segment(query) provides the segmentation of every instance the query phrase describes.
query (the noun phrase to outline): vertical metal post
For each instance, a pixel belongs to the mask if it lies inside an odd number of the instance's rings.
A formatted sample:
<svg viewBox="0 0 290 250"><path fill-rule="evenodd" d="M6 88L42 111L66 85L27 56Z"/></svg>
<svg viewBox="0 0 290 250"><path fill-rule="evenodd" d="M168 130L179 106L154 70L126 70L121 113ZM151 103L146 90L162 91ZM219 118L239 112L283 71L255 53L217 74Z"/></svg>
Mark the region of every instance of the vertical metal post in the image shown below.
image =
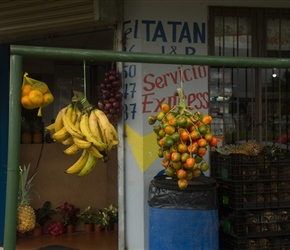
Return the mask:
<svg viewBox="0 0 290 250"><path fill-rule="evenodd" d="M17 214L17 205L19 170L20 142L21 108L20 100L21 92L22 70L22 56L12 55L10 62L10 82L9 105L9 118L8 141L8 153L7 176L6 213L5 211L4 241L4 250L16 250L16 236Z"/></svg>
<svg viewBox="0 0 290 250"><path fill-rule="evenodd" d="M125 177L124 154L124 138L123 134L124 128L124 113L122 113L122 119L118 123L117 131L119 136L118 155L118 228L118 249L121 250L126 249L125 244L125 188ZM123 28L117 28L116 41L116 51L122 51ZM123 77L123 63L118 61L117 66L118 71ZM122 21L117 25L123 26ZM125 81L122 77L122 83Z"/></svg>
<svg viewBox="0 0 290 250"><path fill-rule="evenodd" d="M7 132L8 128L9 103L8 105L9 99L9 64L10 60L9 55L10 51L9 49L9 45L0 45L0 83L1 87L0 98L0 118L1 116L0 125L0 139L1 137L0 144L0 245L3 246L4 236L4 230L5 210L6 190L7 168L7 157L8 151L7 147L8 141L8 136Z"/></svg>

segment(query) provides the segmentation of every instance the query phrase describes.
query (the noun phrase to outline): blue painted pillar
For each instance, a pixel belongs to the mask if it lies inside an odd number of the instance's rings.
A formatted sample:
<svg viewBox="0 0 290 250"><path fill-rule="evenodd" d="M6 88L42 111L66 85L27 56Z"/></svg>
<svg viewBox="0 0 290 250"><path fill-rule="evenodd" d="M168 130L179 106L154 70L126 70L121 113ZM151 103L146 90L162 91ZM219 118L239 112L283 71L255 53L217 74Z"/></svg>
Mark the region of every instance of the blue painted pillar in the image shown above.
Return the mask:
<svg viewBox="0 0 290 250"><path fill-rule="evenodd" d="M4 231L5 211L6 191L7 169L8 140L8 130L9 108L9 64L10 66L9 59L10 54L9 51L9 45L0 45L0 90L1 88L0 95L0 246L2 246L4 241Z"/></svg>

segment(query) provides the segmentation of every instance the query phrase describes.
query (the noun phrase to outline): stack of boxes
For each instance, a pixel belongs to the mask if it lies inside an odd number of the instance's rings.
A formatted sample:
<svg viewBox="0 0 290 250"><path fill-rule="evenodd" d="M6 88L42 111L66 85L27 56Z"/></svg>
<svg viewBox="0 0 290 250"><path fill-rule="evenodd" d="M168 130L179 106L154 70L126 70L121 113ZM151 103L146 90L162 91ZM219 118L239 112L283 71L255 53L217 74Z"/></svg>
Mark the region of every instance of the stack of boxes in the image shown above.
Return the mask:
<svg viewBox="0 0 290 250"><path fill-rule="evenodd" d="M211 161L213 177L217 179L219 186L218 190L219 208L220 230L220 250L249 249L280 249L290 249L290 158L285 156L279 159L269 158L262 156L248 156L240 154L223 155L217 152L213 152Z"/></svg>

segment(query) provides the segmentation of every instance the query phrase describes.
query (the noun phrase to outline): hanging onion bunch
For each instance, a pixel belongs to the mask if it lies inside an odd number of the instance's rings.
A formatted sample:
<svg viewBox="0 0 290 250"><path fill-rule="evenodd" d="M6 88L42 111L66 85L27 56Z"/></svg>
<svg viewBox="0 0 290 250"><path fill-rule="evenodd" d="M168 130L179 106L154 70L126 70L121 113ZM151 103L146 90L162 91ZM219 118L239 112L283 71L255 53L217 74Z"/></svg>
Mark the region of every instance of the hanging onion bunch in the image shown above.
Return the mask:
<svg viewBox="0 0 290 250"><path fill-rule="evenodd" d="M117 123L123 109L122 105L122 101L123 95L119 90L121 86L121 78L120 73L119 73L114 70L111 70L107 72L106 71L104 81L101 83L100 88L102 94L103 100L98 101L98 107L106 114L108 118L111 123L115 124Z"/></svg>

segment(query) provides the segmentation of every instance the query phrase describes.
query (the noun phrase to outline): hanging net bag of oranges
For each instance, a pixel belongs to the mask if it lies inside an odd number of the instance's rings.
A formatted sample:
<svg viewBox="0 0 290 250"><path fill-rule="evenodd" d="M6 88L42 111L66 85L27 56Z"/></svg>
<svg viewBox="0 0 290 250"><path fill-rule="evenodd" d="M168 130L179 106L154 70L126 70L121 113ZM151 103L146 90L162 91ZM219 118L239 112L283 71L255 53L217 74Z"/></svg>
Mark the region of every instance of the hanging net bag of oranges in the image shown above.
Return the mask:
<svg viewBox="0 0 290 250"><path fill-rule="evenodd" d="M23 76L22 90L21 103L24 108L29 109L33 109L38 108L38 115L36 116L42 116L42 108L47 106L53 102L54 98L48 87L46 83L28 77L28 73L25 73Z"/></svg>

